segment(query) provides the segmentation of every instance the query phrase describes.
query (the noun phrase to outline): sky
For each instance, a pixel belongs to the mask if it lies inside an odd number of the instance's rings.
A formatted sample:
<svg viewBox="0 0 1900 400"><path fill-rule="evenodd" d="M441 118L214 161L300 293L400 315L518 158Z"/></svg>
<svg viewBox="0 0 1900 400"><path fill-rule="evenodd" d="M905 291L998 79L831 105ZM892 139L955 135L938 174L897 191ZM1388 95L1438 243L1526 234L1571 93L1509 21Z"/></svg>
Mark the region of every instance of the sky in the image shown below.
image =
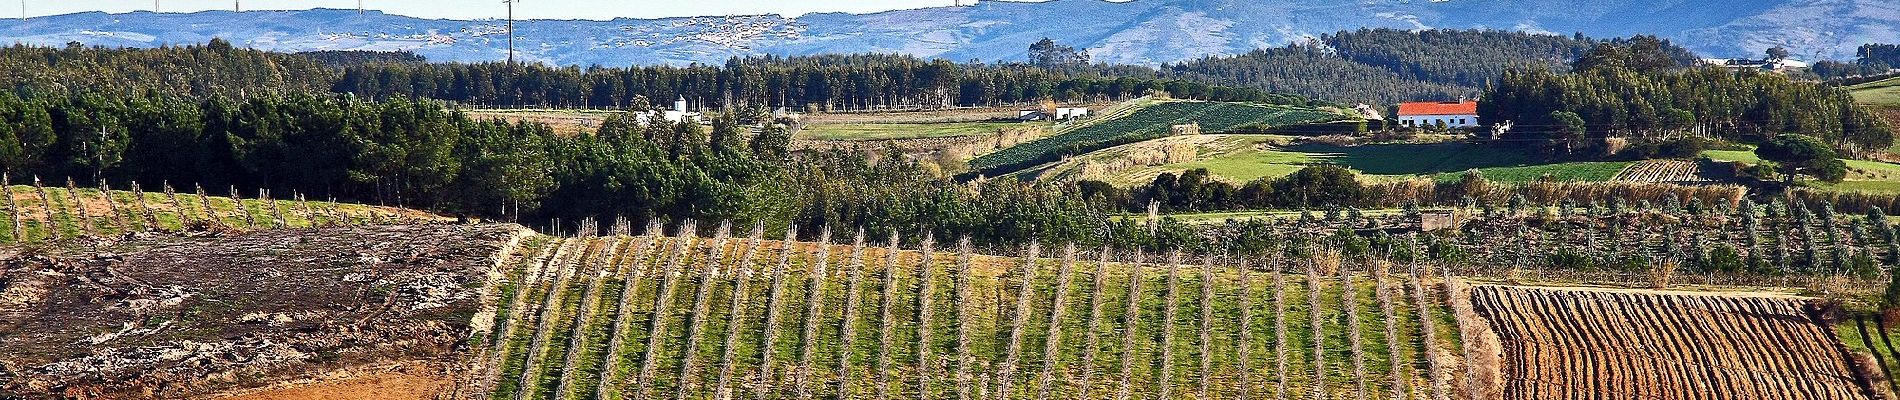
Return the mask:
<svg viewBox="0 0 1900 400"><path fill-rule="evenodd" d="M747 14L779 14L794 16L814 12L850 12L859 13L953 5L954 0L519 0L515 10L517 19L591 19L602 20L620 17L647 18ZM502 0L361 0L365 8L403 15L427 18L479 19L505 17L507 9ZM124 12L153 10L154 0L0 0L0 17L19 17L22 3L28 16L41 16L90 11ZM245 10L264 9L295 10L317 8L356 8L359 0L158 0L156 5L161 12L190 12L208 10L231 10L236 5ZM977 0L960 0L967 4Z"/></svg>

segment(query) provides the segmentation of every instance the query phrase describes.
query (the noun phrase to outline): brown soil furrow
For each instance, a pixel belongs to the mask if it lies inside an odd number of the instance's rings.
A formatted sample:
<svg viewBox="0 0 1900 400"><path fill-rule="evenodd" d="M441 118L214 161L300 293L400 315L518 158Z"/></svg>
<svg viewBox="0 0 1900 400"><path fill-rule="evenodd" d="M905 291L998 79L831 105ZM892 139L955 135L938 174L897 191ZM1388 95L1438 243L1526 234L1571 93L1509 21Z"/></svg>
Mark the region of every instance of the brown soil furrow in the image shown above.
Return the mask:
<svg viewBox="0 0 1900 400"><path fill-rule="evenodd" d="M1486 318L1504 347L1505 392L1500 397L1510 399L1716 399L1741 398L1866 399L1848 366L1839 344L1824 327L1806 317L1803 300L1765 297L1723 297L1656 292L1480 286L1470 291L1471 302Z"/></svg>

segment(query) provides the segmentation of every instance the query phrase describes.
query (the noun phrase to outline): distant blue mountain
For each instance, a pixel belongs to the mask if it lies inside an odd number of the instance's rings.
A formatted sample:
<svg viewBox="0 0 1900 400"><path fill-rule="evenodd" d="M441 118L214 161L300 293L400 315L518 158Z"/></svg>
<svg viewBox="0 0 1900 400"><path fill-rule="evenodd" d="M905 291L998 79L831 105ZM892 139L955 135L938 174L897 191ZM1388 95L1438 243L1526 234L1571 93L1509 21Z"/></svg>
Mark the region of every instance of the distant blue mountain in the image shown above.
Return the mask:
<svg viewBox="0 0 1900 400"><path fill-rule="evenodd" d="M1360 0L1338 1L1262 0L1055 0L1039 3L988 1L973 6L932 8L864 14L822 13L797 17L745 16L648 19L518 21L516 47L521 58L563 65L600 65L720 63L735 55L887 52L958 60L1022 60L1028 44L1045 37L1089 50L1097 61L1151 65L1212 55L1239 54L1255 48L1277 46L1323 34L1365 27L1414 28L1484 28L1608 37L1655 33L1707 56L1730 57L1755 56L1771 46L1785 46L1801 59L1851 59L1855 47L1868 42L1900 43L1900 0ZM202 43L219 36L242 46L288 52L314 50L410 50L436 61L491 61L506 58L505 21L427 19L352 10L321 9L305 11L214 11L183 14L135 13L85 13L12 20L0 27L0 41L55 46L76 42L92 45L141 47Z"/></svg>

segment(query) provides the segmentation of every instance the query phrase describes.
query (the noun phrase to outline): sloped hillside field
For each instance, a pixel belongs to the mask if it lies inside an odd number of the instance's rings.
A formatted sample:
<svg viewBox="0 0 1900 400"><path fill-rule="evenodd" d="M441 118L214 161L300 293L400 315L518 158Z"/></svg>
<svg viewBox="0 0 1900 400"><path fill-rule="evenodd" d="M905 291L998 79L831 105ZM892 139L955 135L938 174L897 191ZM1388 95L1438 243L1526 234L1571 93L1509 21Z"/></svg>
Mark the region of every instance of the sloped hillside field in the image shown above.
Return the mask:
<svg viewBox="0 0 1900 400"><path fill-rule="evenodd" d="M1347 118L1341 115L1311 108L1241 103L1186 101L1168 101L1142 107L1124 114L1103 116L1101 120L1090 121L1052 136L990 153L970 160L971 169L991 175L1000 175L1035 165L1118 145L1154 139L1170 135L1170 126L1194 123L1200 124L1200 133L1224 133L1244 129L1262 131L1272 128L1339 121Z"/></svg>
<svg viewBox="0 0 1900 400"><path fill-rule="evenodd" d="M1839 340L1820 323L1818 306L1798 297L1736 296L1619 290L1564 289L1477 285L1469 288L1469 303L1495 336L1497 362L1474 361L1472 365L1497 367L1495 379L1470 393L1478 398L1531 399L1625 398L1630 399L1870 399L1869 384L1856 372Z"/></svg>
<svg viewBox="0 0 1900 400"><path fill-rule="evenodd" d="M1019 257L982 256L952 244L923 245L923 250L891 246L889 238L856 236L848 246L779 241L721 233L704 239L692 235L568 238L541 245L508 264L490 339L473 348L462 393L486 393L490 399L756 399L926 399L1447 398L1456 376L1454 336L1439 288L1400 265L1354 265L1291 273L1255 271L1238 263L1027 245Z"/></svg>
<svg viewBox="0 0 1900 400"><path fill-rule="evenodd" d="M454 226L428 225L271 230L246 233L135 234L123 241L94 242L62 248L0 246L0 398L57 398L102 399L182 398L302 379L329 371L406 361L447 361L466 342L489 275L502 255L529 233L515 225Z"/></svg>

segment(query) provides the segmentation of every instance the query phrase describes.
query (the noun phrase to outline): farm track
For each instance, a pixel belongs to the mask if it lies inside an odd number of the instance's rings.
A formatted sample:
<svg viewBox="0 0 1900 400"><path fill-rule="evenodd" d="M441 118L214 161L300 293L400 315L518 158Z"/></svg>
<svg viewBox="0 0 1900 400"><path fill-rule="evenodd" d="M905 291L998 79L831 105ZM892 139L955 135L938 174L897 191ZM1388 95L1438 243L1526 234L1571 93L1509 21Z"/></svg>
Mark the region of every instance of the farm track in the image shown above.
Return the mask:
<svg viewBox="0 0 1900 400"><path fill-rule="evenodd" d="M492 344L474 361L484 373L470 385L479 396L494 399L652 399L939 398L993 399L1160 398L1351 398L1361 384L1383 391L1388 385L1355 375L1346 362L1305 374L1320 363L1314 356L1358 358L1347 342L1339 292L1351 281L1363 318L1377 318L1365 293L1383 292L1370 280L1315 274L1313 280L1271 271L1200 260L1195 265L1174 257L1137 263L1107 254L1083 254L1065 247L1048 260L1038 250L1004 258L971 254L929 255L884 244L817 245L717 235L702 240L689 233L675 235L557 239L509 264L501 276L514 287L498 291ZM1274 290L1276 280L1287 290L1325 292L1324 297L1258 301L1241 297ZM1407 369L1393 379L1424 382L1423 369ZM1382 353L1367 345L1365 363L1383 365ZM1307 319L1309 311L1325 316L1322 325L1286 321ZM1405 319L1397 329L1420 330L1419 319ZM1286 318L1284 306L1296 306L1300 317ZM1394 312L1414 312L1409 304L1394 304ZM1289 340L1305 351L1285 352ZM1400 362L1409 365L1426 362L1414 357Z"/></svg>
<svg viewBox="0 0 1900 400"><path fill-rule="evenodd" d="M1471 288L1470 301L1498 336L1502 345L1503 399L1573 399L1595 394L1621 398L1715 399L1720 398L1867 399L1835 336L1811 318L1805 300L1769 297L1733 297L1616 291L1530 288L1482 285Z"/></svg>

